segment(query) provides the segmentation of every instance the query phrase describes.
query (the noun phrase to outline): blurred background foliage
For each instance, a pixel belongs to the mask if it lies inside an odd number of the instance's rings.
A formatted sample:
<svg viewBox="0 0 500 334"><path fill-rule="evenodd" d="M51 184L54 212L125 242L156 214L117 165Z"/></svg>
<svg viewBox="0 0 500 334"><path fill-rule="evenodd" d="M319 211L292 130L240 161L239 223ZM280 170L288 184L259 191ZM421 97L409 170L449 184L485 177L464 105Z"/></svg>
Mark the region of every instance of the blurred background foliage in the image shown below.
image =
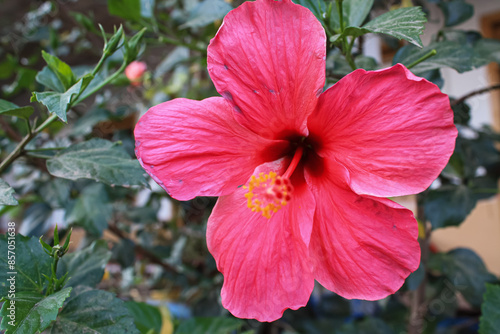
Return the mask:
<svg viewBox="0 0 500 334"><path fill-rule="evenodd" d="M433 250L428 240L433 229L461 224L479 200L497 195L500 172L499 135L489 128L471 128L468 100L450 97L459 134L451 161L430 189L418 195L417 216L421 229L422 263L397 294L380 301L345 300L317 285L308 305L296 311L286 311L282 319L272 323L235 319L219 304L222 278L205 244L206 222L216 198L197 198L182 203L171 198L143 172L134 155L133 128L138 118L151 106L180 96L198 100L217 94L206 70L206 49L226 13L241 3L221 0L63 0L53 1L0 0L0 143L1 155L0 206L2 233L8 232L9 222L17 222L16 269L40 280L17 279L17 293L30 297L19 302L16 329L8 327L8 286L0 286L3 302L1 328L10 333L35 333L46 329L48 333L82 333L90 327L96 333L128 333L157 334L180 333L447 333L498 333L500 327L498 278L489 272L478 255L462 247L443 254ZM344 15L350 29L341 28L334 1L298 0L300 4L310 9L323 24L328 34L327 86L333 84L356 67L371 70L384 66L362 53L365 32L382 32L385 43L394 50L393 62L410 66L434 49L438 53L412 67L412 71L442 87L444 81L439 70L448 66L462 73L500 60L500 41L483 38L478 31L461 31L453 27L473 17L473 4L460 0L371 1L344 0ZM399 15L404 8L414 10L409 18L423 27L422 18L429 14L429 6L438 6L443 15L442 27L429 45L421 45L417 31L406 32L406 37L392 33L384 21L368 22L381 14ZM144 62L148 68L132 84L123 71L134 59ZM0 281L7 281L8 263L0 263ZM68 249L50 246L68 239L71 227L73 231ZM0 252L7 254L8 233L0 238ZM44 246L36 240L43 235Z"/></svg>

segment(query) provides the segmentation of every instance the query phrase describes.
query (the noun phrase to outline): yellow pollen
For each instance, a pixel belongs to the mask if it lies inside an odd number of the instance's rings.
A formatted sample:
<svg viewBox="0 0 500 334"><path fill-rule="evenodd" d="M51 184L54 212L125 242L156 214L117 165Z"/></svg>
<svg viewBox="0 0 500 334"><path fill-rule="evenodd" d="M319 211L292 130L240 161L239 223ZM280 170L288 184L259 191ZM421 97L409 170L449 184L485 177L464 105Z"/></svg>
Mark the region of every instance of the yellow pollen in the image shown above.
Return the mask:
<svg viewBox="0 0 500 334"><path fill-rule="evenodd" d="M254 174L250 180L248 186L243 187L249 191L244 195L247 199L247 206L254 212L261 212L265 218L271 218L272 213L276 212L284 206L290 201L293 188L289 179L278 175L274 172L267 173L269 174L260 173L257 178Z"/></svg>

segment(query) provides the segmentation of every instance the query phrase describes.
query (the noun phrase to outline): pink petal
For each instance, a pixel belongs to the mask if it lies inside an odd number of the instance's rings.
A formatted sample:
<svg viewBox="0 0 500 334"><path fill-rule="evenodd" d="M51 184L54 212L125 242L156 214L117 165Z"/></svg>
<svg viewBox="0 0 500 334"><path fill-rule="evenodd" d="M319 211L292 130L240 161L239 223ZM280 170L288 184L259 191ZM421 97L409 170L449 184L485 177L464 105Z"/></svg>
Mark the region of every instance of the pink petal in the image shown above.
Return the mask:
<svg viewBox="0 0 500 334"><path fill-rule="evenodd" d="M217 196L230 193L245 182L256 167L264 162L274 160L282 154L288 144L282 141L267 140L246 129L234 120L231 107L223 98L217 97L198 101L183 99L175 99L153 107L141 118L135 128L136 154L143 167L154 180L176 199L185 200L198 196Z"/></svg>
<svg viewBox="0 0 500 334"><path fill-rule="evenodd" d="M246 127L268 138L282 137L291 134L307 135L306 118L313 110L325 81L325 33L320 23L309 10L288 0L258 0L254 2L247 2L228 13L219 31L208 47L208 70L218 92L233 104L237 120Z"/></svg>
<svg viewBox="0 0 500 334"><path fill-rule="evenodd" d="M264 218L262 214L253 212L247 208L244 188L240 188L233 194L220 197L208 221L207 234L208 248L216 260L218 269L224 276L224 282L221 294L223 306L238 318L254 318L260 321L272 321L281 317L286 308L296 309L307 304L314 285L314 280L304 237L309 241L315 202L300 172L292 180L295 188L290 202L280 210L272 215L270 219ZM269 164L257 169L256 174L260 171L267 173ZM309 235L304 235L308 229Z"/></svg>
<svg viewBox="0 0 500 334"><path fill-rule="evenodd" d="M342 186L339 180L346 180L347 172L342 177L338 171L334 173L326 172L320 176L314 175L306 170L306 180L311 186L317 202L309 250L314 267L315 278L326 288L337 293L345 298L375 300L383 298L399 289L408 275L419 267L420 251L418 240L418 226L412 212L389 200L385 199L357 195L348 188L346 182Z"/></svg>
<svg viewBox="0 0 500 334"><path fill-rule="evenodd" d="M438 87L424 79L416 77L402 65L398 64L390 68L374 72L358 70L351 73L321 95L317 110L309 117L308 125L311 135L321 142L318 153L322 156L338 161L346 167L350 173L351 187L356 193L383 197L413 194L424 190L434 181L448 161L453 151L457 132L453 122L453 116L448 97L440 92Z"/></svg>

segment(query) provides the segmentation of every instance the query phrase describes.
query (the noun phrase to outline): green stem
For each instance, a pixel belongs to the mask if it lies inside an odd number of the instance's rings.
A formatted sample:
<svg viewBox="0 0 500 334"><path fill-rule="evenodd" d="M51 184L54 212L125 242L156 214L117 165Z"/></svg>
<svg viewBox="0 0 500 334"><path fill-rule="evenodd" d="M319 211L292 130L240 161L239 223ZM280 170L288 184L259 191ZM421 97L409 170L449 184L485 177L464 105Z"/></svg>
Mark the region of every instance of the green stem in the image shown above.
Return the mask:
<svg viewBox="0 0 500 334"><path fill-rule="evenodd" d="M345 56L346 60L350 66L353 71L357 69L357 65L356 67L354 60L353 61L352 56L351 51L355 41L355 38L353 37L351 42L348 45L346 38L344 38L345 44L347 49L345 52Z"/></svg>
<svg viewBox="0 0 500 334"><path fill-rule="evenodd" d="M352 47L354 44L355 38L353 37L351 42L348 41L347 36L344 36L343 33L345 29L344 25L343 14L343 5L342 7L343 0L336 0L337 10L339 15L340 33L342 34L341 39L342 37L342 50L346 60L353 71L357 69L351 54Z"/></svg>
<svg viewBox="0 0 500 334"><path fill-rule="evenodd" d="M425 55L420 58L417 60L413 62L407 66L405 66L409 69L410 69L415 66L433 56L437 54L437 51L434 49L433 49Z"/></svg>
<svg viewBox="0 0 500 334"><path fill-rule="evenodd" d="M30 152L42 152L46 151L61 150L68 148L66 147L45 147L47 148L30 149L25 149L25 151Z"/></svg>
<svg viewBox="0 0 500 334"><path fill-rule="evenodd" d="M119 76L125 69L127 65L126 62L123 62L120 68L114 73L103 81L98 85L88 92L82 96L81 96L71 104L71 106L75 105L81 102L98 91L103 87L108 84Z"/></svg>
<svg viewBox="0 0 500 334"><path fill-rule="evenodd" d="M29 133L31 134L26 135L22 140L0 165L0 173L1 173L15 160L21 155L23 149L31 140L35 135L34 133Z"/></svg>
<svg viewBox="0 0 500 334"><path fill-rule="evenodd" d="M98 63L95 67L92 72L92 76L94 76L95 77L100 70L105 61L108 57L108 55L107 55L103 53L103 54L100 59Z"/></svg>
<svg viewBox="0 0 500 334"><path fill-rule="evenodd" d="M59 250L56 250L53 255L53 262L51 266L51 275L49 283L47 288L46 295L47 296L57 291L56 282L57 284L57 269L59 258Z"/></svg>
<svg viewBox="0 0 500 334"><path fill-rule="evenodd" d="M344 26L343 17L343 8L342 6L343 0L336 0L337 10L339 15L339 19L340 29L341 33L343 33L345 28Z"/></svg>
<svg viewBox="0 0 500 334"><path fill-rule="evenodd" d="M192 50L199 51L203 53L207 52L206 51L206 48L199 47L199 46L193 43L186 43L172 38L164 35L160 35L159 38L160 42L186 47Z"/></svg>

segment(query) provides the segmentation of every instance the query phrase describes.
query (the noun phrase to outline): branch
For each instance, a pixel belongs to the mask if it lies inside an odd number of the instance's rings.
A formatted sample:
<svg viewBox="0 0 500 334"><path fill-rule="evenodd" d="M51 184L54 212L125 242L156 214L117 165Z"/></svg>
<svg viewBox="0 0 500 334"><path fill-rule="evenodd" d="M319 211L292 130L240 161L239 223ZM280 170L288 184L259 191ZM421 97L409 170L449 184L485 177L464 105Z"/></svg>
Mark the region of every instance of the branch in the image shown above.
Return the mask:
<svg viewBox="0 0 500 334"><path fill-rule="evenodd" d="M2 117L0 117L0 124L1 126L4 130L7 136L11 139L17 142L21 141L22 140L22 136L13 129L7 121Z"/></svg>
<svg viewBox="0 0 500 334"><path fill-rule="evenodd" d="M427 312L426 292L427 276L426 273L417 290L411 292L410 317L408 327L408 334L418 334L423 332L425 321L425 316ZM431 229L426 229L424 238L419 240L421 251L421 261L426 269L429 257L429 253ZM426 226L426 219L423 206L420 202L420 198L417 198L417 212L416 217L418 221ZM419 197L423 196L422 194L418 194Z"/></svg>
<svg viewBox="0 0 500 334"><path fill-rule="evenodd" d="M452 102L451 105L453 107L457 105L474 96L482 94L489 92L493 90L500 89L500 84L495 84L495 85L474 91L465 95L462 97Z"/></svg>
<svg viewBox="0 0 500 334"><path fill-rule="evenodd" d="M150 262L159 265L164 269L170 272L180 275L185 275L189 281L194 281L194 277L184 272L182 273L175 267L163 261L153 253L140 245L134 242L134 251L139 254L150 260ZM126 235L114 224L108 224L108 230L117 236L121 239L128 239Z"/></svg>

